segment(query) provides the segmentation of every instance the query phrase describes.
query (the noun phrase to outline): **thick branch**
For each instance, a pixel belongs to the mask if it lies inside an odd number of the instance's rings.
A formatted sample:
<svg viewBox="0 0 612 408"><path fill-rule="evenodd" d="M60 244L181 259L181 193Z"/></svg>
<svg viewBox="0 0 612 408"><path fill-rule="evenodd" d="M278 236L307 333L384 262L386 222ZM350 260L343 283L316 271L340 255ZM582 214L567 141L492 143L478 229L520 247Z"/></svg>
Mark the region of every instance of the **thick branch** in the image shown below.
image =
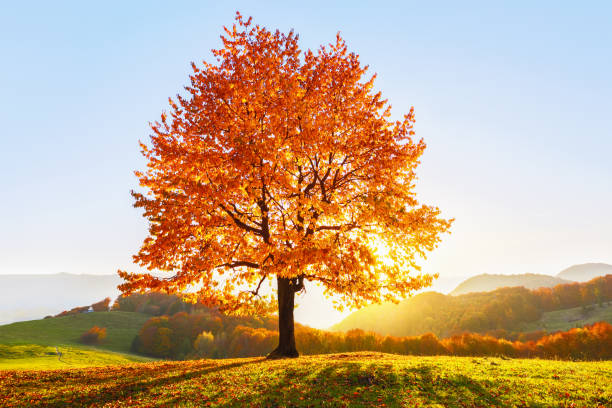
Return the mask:
<svg viewBox="0 0 612 408"><path fill-rule="evenodd" d="M242 221L233 213L222 204L220 204L220 208L224 210L232 219L237 226L245 230L252 232L257 235L262 236L263 236L263 231L260 229L251 226L247 224Z"/></svg>
<svg viewBox="0 0 612 408"><path fill-rule="evenodd" d="M232 268L245 266L246 267L257 269L261 268L261 267L258 263L247 261L232 261L234 262L230 262L219 265L215 268L228 267Z"/></svg>
<svg viewBox="0 0 612 408"><path fill-rule="evenodd" d="M343 225L327 226L328 225L316 227L316 231L329 230L337 231L341 230L345 230L347 231L358 228L361 228L361 226L356 224L345 224L347 225Z"/></svg>
<svg viewBox="0 0 612 408"><path fill-rule="evenodd" d="M303 289L304 289L304 275L301 275L291 280L291 287L294 292L298 292Z"/></svg>

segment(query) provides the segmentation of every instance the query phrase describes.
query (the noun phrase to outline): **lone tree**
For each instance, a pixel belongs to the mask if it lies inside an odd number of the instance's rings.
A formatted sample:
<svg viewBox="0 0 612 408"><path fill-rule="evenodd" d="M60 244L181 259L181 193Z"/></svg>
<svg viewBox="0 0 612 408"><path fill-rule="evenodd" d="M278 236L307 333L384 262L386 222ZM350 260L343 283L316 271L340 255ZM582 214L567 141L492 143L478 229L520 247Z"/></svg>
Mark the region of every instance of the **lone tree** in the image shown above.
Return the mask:
<svg viewBox="0 0 612 408"><path fill-rule="evenodd" d="M350 53L339 34L334 44L301 52L297 34L268 31L237 14L235 25L222 36L223 47L212 51L217 63L195 64L185 94L170 100L170 112L152 125L151 146L140 143L148 164L145 172L136 172L144 192L131 192L150 224L149 235L134 258L135 262L159 274L118 272L125 281L119 288L126 294L150 289L182 294L187 298L230 313L269 312L278 306L279 344L269 358L297 357L294 333L294 296L309 282L320 282L327 295L335 295L336 305L358 307L374 302L393 301L431 283L433 276L424 274L409 275L411 270L419 271L416 261L435 247L452 222L442 218L437 207L419 205L414 194L415 170L426 144L413 141L413 109L399 121L390 121L390 104L372 89L375 76L364 78L368 66L361 66L358 55ZM266 278L270 286L276 280L277 297L259 292Z"/></svg>

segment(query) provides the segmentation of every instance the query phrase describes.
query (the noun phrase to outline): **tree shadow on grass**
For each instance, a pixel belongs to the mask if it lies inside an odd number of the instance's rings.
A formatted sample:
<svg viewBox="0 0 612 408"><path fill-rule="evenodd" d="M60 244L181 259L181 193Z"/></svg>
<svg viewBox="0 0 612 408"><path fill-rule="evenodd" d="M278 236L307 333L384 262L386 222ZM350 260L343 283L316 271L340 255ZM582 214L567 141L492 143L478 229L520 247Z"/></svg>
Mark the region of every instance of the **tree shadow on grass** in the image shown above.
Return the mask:
<svg viewBox="0 0 612 408"><path fill-rule="evenodd" d="M402 369L402 375L405 384L411 384L419 396L426 399L430 404L448 407L499 407L516 406L517 401L510 401L501 399L492 390L499 389L500 383L490 380L476 380L463 374L445 375L434 375L430 367L422 365L418 367ZM531 401L526 406L533 408L543 408L549 406L543 403Z"/></svg>
<svg viewBox="0 0 612 408"><path fill-rule="evenodd" d="M500 400L489 390L494 389L495 384L489 380L480 381L461 374L441 377L432 373L431 368L424 366L396 370L391 364L379 364L339 361L318 369L316 365L305 366L301 371L289 370L272 382L252 388L252 393L229 400L220 392L211 397L213 401L224 397L226 402L219 404L220 407L286 407L373 407L377 406L394 407L405 407L414 406L416 402L430 406L457 407L506 407L509 402ZM532 407L544 406L531 403ZM180 403L180 397L172 402Z"/></svg>
<svg viewBox="0 0 612 408"><path fill-rule="evenodd" d="M492 382L486 381L476 381L469 377L462 374L458 374L446 376L433 375L430 367L424 366L403 369L402 372L405 383L410 384L410 389L419 397L425 399L431 404L436 404L447 407L462 407L466 406L475 407L502 407L507 406L487 389L492 387Z"/></svg>
<svg viewBox="0 0 612 408"><path fill-rule="evenodd" d="M40 401L40 405L47 407L87 406L92 404L101 405L128 398L137 397L139 393L147 393L152 389L186 381L198 377L234 368L261 363L264 359L255 360L209 366L202 369L186 372L181 372L175 375L150 380L151 377L147 376L140 380L117 383L110 383L106 386L95 389L88 393L84 393L76 395L71 395L71 401L65 401L65 395L54 395L52 399L44 400Z"/></svg>
<svg viewBox="0 0 612 408"><path fill-rule="evenodd" d="M380 365L366 365L360 362L338 361L331 365L320 366L312 363L296 369L288 369L274 381L258 386L254 393L229 400L218 406L223 407L268 407L272 408L315 407L362 407L385 406L389 407L400 406L401 396L396 391L400 383L397 373ZM220 393L214 397L224 397Z"/></svg>

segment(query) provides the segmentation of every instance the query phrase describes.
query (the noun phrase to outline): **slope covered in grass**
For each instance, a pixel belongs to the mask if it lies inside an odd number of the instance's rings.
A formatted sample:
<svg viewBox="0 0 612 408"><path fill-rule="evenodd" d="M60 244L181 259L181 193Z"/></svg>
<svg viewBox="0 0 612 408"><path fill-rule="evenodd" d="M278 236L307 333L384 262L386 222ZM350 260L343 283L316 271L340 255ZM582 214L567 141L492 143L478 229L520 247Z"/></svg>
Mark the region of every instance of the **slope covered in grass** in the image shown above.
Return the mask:
<svg viewBox="0 0 612 408"><path fill-rule="evenodd" d="M93 349L82 346L61 346L55 347L32 344L18 345L6 345L0 344L0 370L6 370L17 369L21 370L44 369L59 369L83 367L89 367L113 365L122 365L140 362L145 362L152 361L152 359L144 357L121 353ZM61 357L57 352L61 352Z"/></svg>
<svg viewBox="0 0 612 408"><path fill-rule="evenodd" d="M0 369L53 369L58 368L129 364L135 362L151 361L151 359L130 354L130 348L132 341L144 323L150 316L138 313L114 311L116 312L97 312L22 322L0 326ZM107 328L107 336L102 343L95 346L86 346L78 342L81 334L95 325ZM58 349L63 355L59 360Z"/></svg>
<svg viewBox="0 0 612 408"><path fill-rule="evenodd" d="M35 344L47 346L66 345L80 345L79 340L81 334L95 325L107 328L107 336L103 343L96 347L100 349L126 353L130 351L131 342L145 322L151 317L145 314L129 312L112 311L114 312L102 312L84 313L75 315L13 323L8 325L0 326L0 344Z"/></svg>
<svg viewBox="0 0 612 408"><path fill-rule="evenodd" d="M600 306L596 304L585 307L579 307L548 312L544 313L541 319L537 321L523 324L521 330L527 332L539 330L543 330L548 332L565 331L575 327L580 327L602 321L612 323L612 303L606 302Z"/></svg>
<svg viewBox="0 0 612 408"><path fill-rule="evenodd" d="M417 406L458 407L607 407L612 404L612 362L568 362L537 360L507 360L487 358L435 357L413 357L371 353L351 353L303 357L297 359L270 361L258 358L223 360L200 360L185 362L164 362L63 371L0 371L0 387L4 394L3 406L96 406L114 407L118 406L251 407L337 407L360 406L413 407Z"/></svg>

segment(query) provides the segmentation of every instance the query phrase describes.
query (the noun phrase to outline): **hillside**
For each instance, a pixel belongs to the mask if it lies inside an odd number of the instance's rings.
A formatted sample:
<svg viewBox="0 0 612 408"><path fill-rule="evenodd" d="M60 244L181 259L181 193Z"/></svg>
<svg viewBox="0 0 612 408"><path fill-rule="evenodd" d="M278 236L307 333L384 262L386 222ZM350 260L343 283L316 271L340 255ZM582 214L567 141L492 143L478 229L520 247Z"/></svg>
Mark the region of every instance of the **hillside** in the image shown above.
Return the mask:
<svg viewBox="0 0 612 408"><path fill-rule="evenodd" d="M601 263L586 263L584 264L575 265L565 269L556 275L559 278L580 282L585 282L599 276L604 276L608 274L612 274L612 265Z"/></svg>
<svg viewBox="0 0 612 408"><path fill-rule="evenodd" d="M479 332L500 328L510 328L516 323L523 320L531 321L538 320L542 313L533 307L530 291L524 288L503 288L492 292L473 293L457 296L445 295L434 292L425 292L406 299L397 304L386 303L378 305L372 305L356 311L330 329L336 331L346 331L357 328L386 335L399 336L414 336L430 332L439 337L447 337L456 332L469 331Z"/></svg>
<svg viewBox="0 0 612 408"><path fill-rule="evenodd" d="M152 359L133 355L130 351L130 346L139 329L150 316L139 313L113 311L115 312L97 312L45 319L21 322L0 326L0 368L55 368L116 364L124 364L142 361L148 361ZM81 334L95 325L107 328L107 337L101 344L94 347L82 345L78 340ZM61 362L56 354L56 346L64 354Z"/></svg>
<svg viewBox="0 0 612 408"><path fill-rule="evenodd" d="M139 313L115 311L111 312L95 312L45 319L21 322L0 326L0 344L37 344L46 346L65 345L81 345L78 341L81 334L95 325L107 328L107 339L97 348L119 352L129 352L132 341L144 323L151 316Z"/></svg>
<svg viewBox="0 0 612 408"><path fill-rule="evenodd" d="M521 331L524 325L542 319L543 313L592 305L612 301L612 274L583 283L574 283L558 285L552 288L543 288L532 290L521 287L508 287L489 292L475 292L457 296L445 295L434 292L421 293L395 304L372 305L356 311L334 326L332 330L345 331L357 328L386 335L399 336L413 336L431 332L441 338L466 331L485 333L500 330L511 332Z"/></svg>
<svg viewBox="0 0 612 408"><path fill-rule="evenodd" d="M119 407L172 406L193 407L201 406L220 407L345 407L349 406L376 407L442 406L449 407L536 407L604 407L612 405L612 361L582 363L536 360L505 360L494 358L431 357L413 357L374 353L347 353L343 354L302 357L297 359L268 361L260 358L221 360L200 360L185 362L163 362L133 365L128 368L113 366L101 368L71 370L69 376L59 375L59 371L0 371L0 387L5 395L4 406L54 407L91 406Z"/></svg>
<svg viewBox="0 0 612 408"><path fill-rule="evenodd" d="M600 306L596 304L586 307L579 307L559 310L544 313L541 319L521 325L520 330L526 332L531 332L541 330L549 332L565 331L575 327L582 327L597 322L604 321L612 323L612 303L608 302Z"/></svg>
<svg viewBox="0 0 612 408"><path fill-rule="evenodd" d="M56 347L35 345L31 344L25 345L6 345L0 344L0 370L18 370L59 369L85 367L96 367L112 365L123 365L144 362L154 361L154 359L131 354L112 352L104 350L99 350L82 346L60 346ZM62 353L61 358L57 353L58 351Z"/></svg>
<svg viewBox="0 0 612 408"><path fill-rule="evenodd" d="M41 319L48 315L55 315L64 310L79 306L88 305L107 297L115 298L119 293L116 286L122 282L117 275L81 275L61 273L57 274L23 275L0 275L0 324L36 319Z"/></svg>
<svg viewBox="0 0 612 408"><path fill-rule="evenodd" d="M447 310L448 296L435 292L425 292L404 300L398 304L389 303L375 304L354 312L338 323L331 327L331 331L346 331L357 328L395 336L412 336L428 332L433 332L440 337L442 333L434 329L436 309ZM442 318L438 314L438 319Z"/></svg>
<svg viewBox="0 0 612 408"><path fill-rule="evenodd" d="M475 292L489 292L504 287L524 287L528 289L534 289L542 287L553 287L559 284L569 283L571 281L552 276L539 274L521 274L511 275L489 274L483 274L469 278L458 285L450 294L455 296Z"/></svg>

